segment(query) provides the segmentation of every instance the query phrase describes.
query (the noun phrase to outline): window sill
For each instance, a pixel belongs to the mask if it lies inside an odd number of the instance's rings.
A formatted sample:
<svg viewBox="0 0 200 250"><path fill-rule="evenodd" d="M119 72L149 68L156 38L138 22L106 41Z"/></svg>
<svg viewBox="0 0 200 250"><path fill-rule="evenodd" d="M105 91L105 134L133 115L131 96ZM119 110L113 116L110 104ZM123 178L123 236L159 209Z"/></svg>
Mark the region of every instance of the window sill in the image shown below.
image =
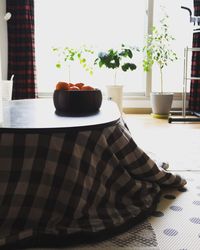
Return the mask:
<svg viewBox="0 0 200 250"><path fill-rule="evenodd" d="M124 96L123 102L124 112L127 113L151 113L151 109L150 98L146 96ZM182 93L175 93L174 96L172 105L172 109L176 109L177 110L182 109ZM187 104L188 102L188 98L189 94L187 94Z"/></svg>
<svg viewBox="0 0 200 250"><path fill-rule="evenodd" d="M134 95L127 95L125 94L123 98L123 109L124 113L129 113L129 114L133 113L138 114L147 114L151 113L151 108L150 99L148 96L138 95L132 96ZM180 93L175 93L172 105L172 109L177 110L178 110L182 109L182 94ZM51 93L40 93L38 94L39 98L49 98L53 96L53 94ZM189 93L188 95L187 93L187 101L188 99ZM106 98L104 94L102 98Z"/></svg>

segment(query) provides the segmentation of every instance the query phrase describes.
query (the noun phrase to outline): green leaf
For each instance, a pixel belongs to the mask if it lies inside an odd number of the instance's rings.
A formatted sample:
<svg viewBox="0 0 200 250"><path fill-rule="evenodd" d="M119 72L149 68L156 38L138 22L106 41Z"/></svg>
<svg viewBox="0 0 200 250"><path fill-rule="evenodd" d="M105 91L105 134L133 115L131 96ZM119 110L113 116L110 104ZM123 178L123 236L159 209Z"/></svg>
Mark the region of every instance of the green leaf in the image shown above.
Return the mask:
<svg viewBox="0 0 200 250"><path fill-rule="evenodd" d="M138 67L134 64L130 64L129 67L131 71L132 69L132 71L136 69Z"/></svg>
<svg viewBox="0 0 200 250"><path fill-rule="evenodd" d="M53 51L56 52L58 51L58 48L52 48Z"/></svg>
<svg viewBox="0 0 200 250"><path fill-rule="evenodd" d="M102 61L99 61L99 67L101 68L104 64Z"/></svg>
<svg viewBox="0 0 200 250"><path fill-rule="evenodd" d="M132 63L124 63L126 64L122 65L122 70L124 71L131 70L132 71L136 69L136 65Z"/></svg>
<svg viewBox="0 0 200 250"><path fill-rule="evenodd" d="M86 59L84 58L80 60L80 62L81 64L86 62Z"/></svg>
<svg viewBox="0 0 200 250"><path fill-rule="evenodd" d="M133 54L131 50L130 49L126 49L127 54L129 58L132 58L133 56Z"/></svg>
<svg viewBox="0 0 200 250"><path fill-rule="evenodd" d="M127 71L129 67L128 64L128 63L125 64L121 66L123 67L121 67L123 71Z"/></svg>
<svg viewBox="0 0 200 250"><path fill-rule="evenodd" d="M56 66L57 68L61 68L61 64L59 63L57 63Z"/></svg>

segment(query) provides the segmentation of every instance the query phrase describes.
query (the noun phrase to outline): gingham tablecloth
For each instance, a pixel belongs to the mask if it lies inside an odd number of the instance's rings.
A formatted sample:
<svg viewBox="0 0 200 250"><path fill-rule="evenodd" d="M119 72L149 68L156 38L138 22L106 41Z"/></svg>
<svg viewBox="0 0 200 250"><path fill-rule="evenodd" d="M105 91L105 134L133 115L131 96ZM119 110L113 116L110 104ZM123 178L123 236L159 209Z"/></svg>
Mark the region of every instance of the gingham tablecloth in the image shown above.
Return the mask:
<svg viewBox="0 0 200 250"><path fill-rule="evenodd" d="M48 236L62 239L71 235L94 235L99 232L106 233L113 232L124 225L132 226L140 220L151 214L158 202L160 191L165 187L176 187L185 185L186 181L179 176L171 173L163 169L164 163L159 166L141 149L137 146L125 125L121 122L102 128L98 127L92 130L78 130L68 129L64 132L59 130L33 133L8 132L0 134L0 247L12 243L14 244L20 240L33 239L42 239ZM49 241L50 246L54 243Z"/></svg>

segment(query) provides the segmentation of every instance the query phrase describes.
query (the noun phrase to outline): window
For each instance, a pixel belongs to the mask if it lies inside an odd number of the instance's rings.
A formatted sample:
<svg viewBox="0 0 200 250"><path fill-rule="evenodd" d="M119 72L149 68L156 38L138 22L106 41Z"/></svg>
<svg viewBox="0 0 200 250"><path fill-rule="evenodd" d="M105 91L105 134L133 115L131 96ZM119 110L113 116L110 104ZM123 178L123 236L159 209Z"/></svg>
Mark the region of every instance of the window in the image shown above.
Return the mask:
<svg viewBox="0 0 200 250"><path fill-rule="evenodd" d="M146 10L148 1L144 0L136 2L132 0L108 0L94 0L86 0L82 1L78 0L51 0L35 0L35 10L36 60L38 88L39 92L53 92L55 85L58 81L67 81L68 75L66 68L57 69L55 66L57 59L52 51L52 47L66 46L73 47L79 47L85 44L97 51L120 46L123 43L133 46L140 47L144 46L144 35L146 31L147 19ZM108 84L113 84L114 72L111 70L95 68L93 75L92 77L79 66L74 63L71 68L71 82L84 82L93 85L102 89ZM142 68L142 53L134 53L137 70L128 72L117 72L117 78L119 83L123 83L125 92L139 92L144 94L145 90L145 75Z"/></svg>
<svg viewBox="0 0 200 250"><path fill-rule="evenodd" d="M162 12L160 6L164 6L169 17L169 26L171 35L175 38L174 42L172 44L172 49L177 52L178 60L171 63L165 68L163 73L164 87L164 91L169 92L182 92L183 82L184 55L184 48L192 46L192 32L193 28L190 22L189 12L180 7L184 6L191 9L193 13L193 1L189 1L185 0L180 1L176 0L174 1L156 0L154 6L154 24L157 25L161 17ZM152 73L152 91L160 91L159 86L160 86L158 81L159 77L159 69L155 66Z"/></svg>
<svg viewBox="0 0 200 250"><path fill-rule="evenodd" d="M79 47L85 44L97 52L113 47L114 48L119 46L123 43L142 48L145 42L145 35L149 24L147 23L148 19L147 13L148 5L154 6L153 17L154 24L157 25L162 13L159 6L165 6L167 12L170 17L170 25L171 34L176 38L172 45L178 56L178 60L170 64L164 71L164 75L165 91L176 92L182 92L183 72L184 50L186 46L191 47L193 26L189 21L189 13L181 8L181 5L191 8L193 10L192 1L182 0L167 1L163 0L143 0L139 1L127 0L100 0L86 0L82 1L78 0L42 0L35 0L35 19L36 53L37 80L39 92L53 92L55 85L59 81L67 81L68 77L67 67L59 69L55 66L57 59L55 55L52 51L53 47L67 46L72 47ZM145 95L146 89L155 91L159 91L159 87L158 76L159 72L156 66L153 67L152 76L152 81L146 81L146 75L143 70L142 65L143 54L142 53L135 53L135 61L137 69L128 73L118 72L117 78L117 82L123 84L125 94L132 95ZM86 72L75 62L71 68L71 82L83 82L99 88L104 91L106 84L113 84L114 72L111 70L94 68L94 74L91 76ZM150 16L153 13L149 12Z"/></svg>

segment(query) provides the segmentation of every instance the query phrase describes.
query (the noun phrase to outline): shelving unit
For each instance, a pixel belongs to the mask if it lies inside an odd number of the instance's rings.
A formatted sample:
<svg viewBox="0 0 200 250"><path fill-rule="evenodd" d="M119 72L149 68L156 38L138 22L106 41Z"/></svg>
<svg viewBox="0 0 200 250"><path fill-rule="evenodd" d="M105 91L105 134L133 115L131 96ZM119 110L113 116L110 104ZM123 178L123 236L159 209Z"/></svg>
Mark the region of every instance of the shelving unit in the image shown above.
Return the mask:
<svg viewBox="0 0 200 250"><path fill-rule="evenodd" d="M182 101L182 111L171 111L169 115L168 120L169 123L176 122L200 122L200 113L186 110L186 106L187 88L187 81L190 80L200 80L200 77L188 77L188 53L191 52L199 52L200 54L200 48L188 48L188 47L184 49L184 63L183 82Z"/></svg>

